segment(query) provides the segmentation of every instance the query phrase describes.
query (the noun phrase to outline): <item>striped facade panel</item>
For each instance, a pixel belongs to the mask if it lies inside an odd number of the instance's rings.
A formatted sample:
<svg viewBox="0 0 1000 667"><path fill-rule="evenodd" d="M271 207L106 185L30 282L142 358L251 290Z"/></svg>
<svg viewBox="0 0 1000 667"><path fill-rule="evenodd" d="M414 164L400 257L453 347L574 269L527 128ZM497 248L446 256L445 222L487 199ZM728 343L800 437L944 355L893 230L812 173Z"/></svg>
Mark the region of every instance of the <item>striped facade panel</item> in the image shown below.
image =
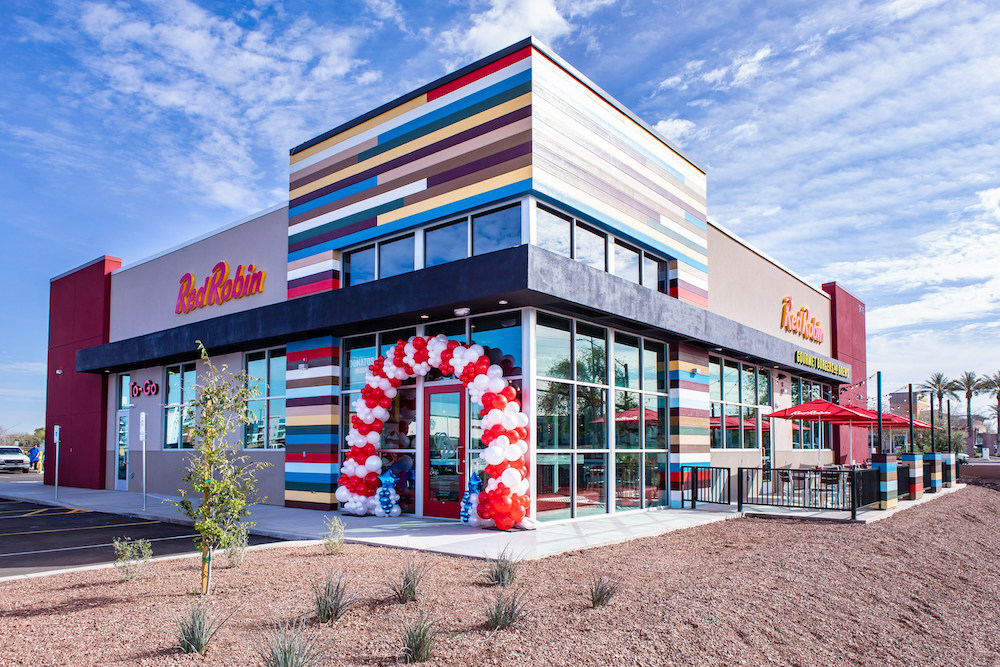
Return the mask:
<svg viewBox="0 0 1000 667"><path fill-rule="evenodd" d="M339 468L338 452L340 441L339 414L340 376L340 341L332 336L324 336L308 340L288 343L286 347L286 442L284 475L285 483L285 506L327 510L335 508L336 502L334 495Z"/></svg>
<svg viewBox="0 0 1000 667"><path fill-rule="evenodd" d="M956 480L956 470L955 466L956 456L954 452L945 452L941 453L942 481L943 488L952 488Z"/></svg>
<svg viewBox="0 0 1000 667"><path fill-rule="evenodd" d="M908 480L899 480L900 486L907 490L909 500L915 500L922 498L924 489L923 470L923 455L914 453L912 454L902 454L899 460L909 466L909 475Z"/></svg>
<svg viewBox="0 0 1000 667"><path fill-rule="evenodd" d="M895 455L881 454L872 454L872 466L879 471L880 485L880 495L876 508L883 510L891 509L898 506L898 484L897 479L898 467Z"/></svg>
<svg viewBox="0 0 1000 667"><path fill-rule="evenodd" d="M340 285L340 259L336 252L344 247L530 192L532 172L531 85L532 69L531 47L527 47L388 109L378 115L292 155L289 194L289 298L336 288Z"/></svg>
<svg viewBox="0 0 1000 667"><path fill-rule="evenodd" d="M928 493L934 493L940 491L943 487L943 468L942 464L943 458L941 453L929 453L924 455L925 467L925 475L929 478L925 480Z"/></svg>
<svg viewBox="0 0 1000 667"><path fill-rule="evenodd" d="M705 174L645 129L541 53L534 58L532 87L533 177L536 194L557 203L562 202L601 225L676 261L671 271L672 288L678 298L703 307L707 306L707 223Z"/></svg>
<svg viewBox="0 0 1000 667"><path fill-rule="evenodd" d="M681 507L681 466L697 465L710 466L709 414L708 351L693 346L677 343L669 345L669 379L670 445L669 461L670 471L670 507Z"/></svg>

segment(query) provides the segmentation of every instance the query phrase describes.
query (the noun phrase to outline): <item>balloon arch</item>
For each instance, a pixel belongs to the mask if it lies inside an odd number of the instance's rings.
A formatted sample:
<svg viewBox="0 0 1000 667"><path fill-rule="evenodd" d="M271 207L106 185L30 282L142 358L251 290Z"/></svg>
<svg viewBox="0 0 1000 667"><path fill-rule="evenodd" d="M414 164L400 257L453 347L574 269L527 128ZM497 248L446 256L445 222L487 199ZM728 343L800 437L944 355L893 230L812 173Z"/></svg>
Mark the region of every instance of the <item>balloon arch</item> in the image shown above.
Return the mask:
<svg viewBox="0 0 1000 667"><path fill-rule="evenodd" d="M360 398L355 401L350 431L346 441L351 447L341 467L336 496L345 511L356 515L397 516L401 513L395 488L396 479L390 469L379 476L383 464L379 452L384 423L403 380L425 375L434 367L444 375L456 375L467 389L473 402L481 406L483 451L479 455L486 463L485 471L489 477L485 490L480 491L475 474L463 501L462 518L472 525L494 526L504 531L524 522L530 500L526 459L529 421L516 398L516 390L503 377L503 368L491 363L482 346L475 344L467 346L442 335L432 337L416 336L397 342L389 356L379 356L368 369Z"/></svg>

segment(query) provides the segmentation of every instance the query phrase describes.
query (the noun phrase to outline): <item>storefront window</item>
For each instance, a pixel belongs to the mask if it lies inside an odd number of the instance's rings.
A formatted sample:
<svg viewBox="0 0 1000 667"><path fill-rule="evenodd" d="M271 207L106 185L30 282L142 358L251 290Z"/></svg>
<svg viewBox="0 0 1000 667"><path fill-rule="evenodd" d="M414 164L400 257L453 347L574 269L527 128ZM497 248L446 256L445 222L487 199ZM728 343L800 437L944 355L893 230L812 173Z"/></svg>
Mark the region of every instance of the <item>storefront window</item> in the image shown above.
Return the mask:
<svg viewBox="0 0 1000 667"><path fill-rule="evenodd" d="M571 482L572 474L572 455L568 454L538 453L537 457L536 502L536 515L541 521L567 519L571 517L572 489Z"/></svg>
<svg viewBox="0 0 1000 667"><path fill-rule="evenodd" d="M576 516L581 517L607 513L607 454L576 454Z"/></svg>
<svg viewBox="0 0 1000 667"><path fill-rule="evenodd" d="M640 254L638 250L617 241L614 246L615 257L614 274L637 284L640 284Z"/></svg>
<svg viewBox="0 0 1000 667"><path fill-rule="evenodd" d="M519 203L514 205L477 215L472 217L472 249L473 255L479 255L516 246L521 244L521 208Z"/></svg>
<svg viewBox="0 0 1000 667"><path fill-rule="evenodd" d="M468 221L464 219L459 221L428 229L425 233L425 259L424 263L425 267L429 267L466 258L468 254Z"/></svg>
<svg viewBox="0 0 1000 667"><path fill-rule="evenodd" d="M600 384L607 384L607 333L605 329L577 322L575 343L576 377L578 381Z"/></svg>
<svg viewBox="0 0 1000 667"><path fill-rule="evenodd" d="M571 385L555 382L537 381L536 419L536 440L538 449L567 449L572 448L571 416L572 396L572 390Z"/></svg>
<svg viewBox="0 0 1000 667"><path fill-rule="evenodd" d="M726 449L741 448L742 444L740 418L741 410L740 406L728 404L724 406L724 415L725 445Z"/></svg>
<svg viewBox="0 0 1000 667"><path fill-rule="evenodd" d="M118 408L121 409L128 408L132 405L131 388L131 378L130 374L121 374L119 377L119 395Z"/></svg>
<svg viewBox="0 0 1000 667"><path fill-rule="evenodd" d="M637 453L615 454L615 511L623 511L641 508L640 479L640 466L641 454Z"/></svg>
<svg viewBox="0 0 1000 667"><path fill-rule="evenodd" d="M608 430L607 417L607 389L578 385L576 389L577 397L576 405L577 421L577 447L589 449L607 449L607 434Z"/></svg>
<svg viewBox="0 0 1000 667"><path fill-rule="evenodd" d="M343 269L345 285L350 286L365 283L375 280L376 256L375 246L371 245L351 252L345 253L343 259Z"/></svg>
<svg viewBox="0 0 1000 667"><path fill-rule="evenodd" d="M487 349L486 353L492 364L500 365L503 369L505 376L516 376L521 374L521 366L522 356L521 351L522 341L521 318L520 312L515 311L504 313L474 318L470 319L471 340Z"/></svg>
<svg viewBox="0 0 1000 667"><path fill-rule="evenodd" d="M251 390L255 398L248 402L248 411L254 416L254 421L244 426L244 447L249 448L282 448L285 444L285 427L286 405L285 393L286 357L283 347L272 350L255 352L246 354L245 365Z"/></svg>
<svg viewBox="0 0 1000 667"><path fill-rule="evenodd" d="M607 271L606 251L606 236L583 225L577 224L575 231L575 257L578 261L603 271Z"/></svg>
<svg viewBox="0 0 1000 667"><path fill-rule="evenodd" d="M165 428L164 449L190 449L194 447L194 412L188 408L193 405L196 394L196 372L194 363L189 363L166 368L166 391L164 413Z"/></svg>
<svg viewBox="0 0 1000 667"><path fill-rule="evenodd" d="M668 494L667 490L668 470L667 454L663 452L657 453L645 453L644 458L645 464L643 473L644 477L644 507L663 507L668 505Z"/></svg>
<svg viewBox="0 0 1000 667"><path fill-rule="evenodd" d="M359 389L365 384L365 379L368 368L377 357L376 338L374 334L361 336L343 339L342 355L344 364L343 381L344 390Z"/></svg>
<svg viewBox="0 0 1000 667"><path fill-rule="evenodd" d="M711 357L709 363L709 398L715 400L721 400L722 396L722 387L721 364L719 358Z"/></svg>
<svg viewBox="0 0 1000 667"><path fill-rule="evenodd" d="M546 208L539 205L536 214L536 238L538 246L567 257L571 257L572 218Z"/></svg>
<svg viewBox="0 0 1000 667"><path fill-rule="evenodd" d="M411 234L403 237L379 243L379 278L382 279L414 271L414 236Z"/></svg>
<svg viewBox="0 0 1000 667"><path fill-rule="evenodd" d="M642 260L642 284L649 288L665 294L668 292L668 266L666 261L644 253Z"/></svg>
<svg viewBox="0 0 1000 667"><path fill-rule="evenodd" d="M739 370L739 366L738 362L726 360L723 367L723 400L732 403L740 403L740 388L739 383L740 379Z"/></svg>
<svg viewBox="0 0 1000 667"><path fill-rule="evenodd" d="M639 338L620 333L616 333L614 339L614 362L615 386L636 389L640 389L640 367Z"/></svg>
<svg viewBox="0 0 1000 667"><path fill-rule="evenodd" d="M762 409L771 410L769 403L770 391L770 378L768 370L730 360L709 357L710 435L710 447L715 448L739 448L754 449L760 447L765 434L770 444L770 425L758 426L757 421Z"/></svg>
<svg viewBox="0 0 1000 667"><path fill-rule="evenodd" d="M642 359L642 388L648 391L655 391L665 395L667 391L667 349L665 345L656 341L647 340L643 346Z"/></svg>
<svg viewBox="0 0 1000 667"><path fill-rule="evenodd" d="M537 317L536 336L536 358L538 369L537 375L556 378L572 379L571 350L571 321L540 313Z"/></svg>
<svg viewBox="0 0 1000 667"><path fill-rule="evenodd" d="M641 404L641 394L635 392L615 391L615 447L619 449L628 449L639 448L641 444L640 436L642 428L642 413L644 408Z"/></svg>
<svg viewBox="0 0 1000 667"><path fill-rule="evenodd" d="M643 444L646 449L667 449L667 432L668 408L666 396L646 394L644 398L645 409L643 417L644 433Z"/></svg>
<svg viewBox="0 0 1000 667"><path fill-rule="evenodd" d="M710 408L710 448L723 448L723 440L722 419L723 407L721 403L716 402L712 402Z"/></svg>

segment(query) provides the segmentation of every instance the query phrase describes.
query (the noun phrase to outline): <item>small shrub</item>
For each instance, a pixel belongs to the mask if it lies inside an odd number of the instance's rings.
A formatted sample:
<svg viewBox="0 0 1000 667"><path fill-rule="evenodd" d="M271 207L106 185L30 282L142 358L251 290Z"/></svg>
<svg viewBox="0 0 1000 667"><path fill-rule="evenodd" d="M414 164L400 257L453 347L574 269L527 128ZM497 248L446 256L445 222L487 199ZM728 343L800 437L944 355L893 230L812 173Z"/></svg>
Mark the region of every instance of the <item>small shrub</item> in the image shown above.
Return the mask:
<svg viewBox="0 0 1000 667"><path fill-rule="evenodd" d="M264 665L268 667L312 667L321 663L325 653L325 649L316 643L313 637L306 632L304 621L301 619L295 623L288 622L276 624L266 636L258 647L257 652Z"/></svg>
<svg viewBox="0 0 1000 667"><path fill-rule="evenodd" d="M132 540L127 537L113 539L113 545L115 553L115 568L121 581L128 581L139 575L152 558L152 549L149 540L144 539Z"/></svg>
<svg viewBox="0 0 1000 667"><path fill-rule="evenodd" d="M342 521L339 517L328 517L325 522L325 531L322 538L322 543L326 552L330 554L335 554L340 552L344 546L345 527Z"/></svg>
<svg viewBox="0 0 1000 667"><path fill-rule="evenodd" d="M403 621L400 625L399 631L403 646L403 658L406 663L416 663L425 662L433 656L434 645L439 631L438 621L434 619L422 609L414 620L410 622Z"/></svg>
<svg viewBox="0 0 1000 667"><path fill-rule="evenodd" d="M594 608L607 604L610 600L620 589L620 585L616 582L611 581L602 576L593 576L590 581L588 588L589 598Z"/></svg>
<svg viewBox="0 0 1000 667"><path fill-rule="evenodd" d="M401 604L417 599L420 586L429 568L425 562L418 562L409 557L401 572L400 581L390 580L389 585L392 598Z"/></svg>
<svg viewBox="0 0 1000 667"><path fill-rule="evenodd" d="M520 561L520 557L514 556L509 550L509 546L505 546L498 554L495 558L489 560L487 567L483 573L486 580L489 584L497 586L505 587L513 584Z"/></svg>
<svg viewBox="0 0 1000 667"><path fill-rule="evenodd" d="M527 601L523 591L513 590L508 593L499 590L492 600L487 600L486 609L486 624L488 628L495 631L513 627L524 619L527 614Z"/></svg>
<svg viewBox="0 0 1000 667"><path fill-rule="evenodd" d="M212 638L229 619L234 611L224 618L220 616L210 616L207 610L200 605L194 605L189 611L187 615L177 618L179 634L179 647L183 653L196 653L204 655Z"/></svg>
<svg viewBox="0 0 1000 667"><path fill-rule="evenodd" d="M245 564L247 559L248 536L248 529L245 523L241 522L236 524L224 538L224 545L226 557L230 567L239 568Z"/></svg>
<svg viewBox="0 0 1000 667"><path fill-rule="evenodd" d="M320 624L338 620L357 600L357 596L352 592L343 574L335 575L331 574L326 577L322 584L313 584L312 589L316 614Z"/></svg>

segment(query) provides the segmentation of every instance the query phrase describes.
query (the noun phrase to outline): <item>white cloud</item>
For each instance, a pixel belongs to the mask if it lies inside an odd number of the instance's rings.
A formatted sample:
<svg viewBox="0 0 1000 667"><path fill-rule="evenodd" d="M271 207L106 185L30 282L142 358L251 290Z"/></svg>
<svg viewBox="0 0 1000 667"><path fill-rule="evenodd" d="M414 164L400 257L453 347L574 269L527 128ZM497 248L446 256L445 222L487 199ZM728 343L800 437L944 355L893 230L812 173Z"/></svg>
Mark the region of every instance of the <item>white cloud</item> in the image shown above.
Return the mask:
<svg viewBox="0 0 1000 667"><path fill-rule="evenodd" d="M681 145L686 137L690 136L695 131L696 127L694 123L688 120L679 118L672 118L659 121L654 128L669 140Z"/></svg>
<svg viewBox="0 0 1000 667"><path fill-rule="evenodd" d="M46 364L43 362L0 362L0 374L17 374L44 375L46 372Z"/></svg>
<svg viewBox="0 0 1000 667"><path fill-rule="evenodd" d="M733 76L732 84L736 86L746 85L756 77L760 73L763 61L774 53L770 46L766 46L757 50L754 54L737 58L733 64L734 75Z"/></svg>
<svg viewBox="0 0 1000 667"><path fill-rule="evenodd" d="M442 37L447 49L465 56L481 57L526 37L533 35L547 43L552 43L572 32L572 26L556 7L554 0L491 0L489 8L485 11L471 16L470 24L462 24L443 33Z"/></svg>

